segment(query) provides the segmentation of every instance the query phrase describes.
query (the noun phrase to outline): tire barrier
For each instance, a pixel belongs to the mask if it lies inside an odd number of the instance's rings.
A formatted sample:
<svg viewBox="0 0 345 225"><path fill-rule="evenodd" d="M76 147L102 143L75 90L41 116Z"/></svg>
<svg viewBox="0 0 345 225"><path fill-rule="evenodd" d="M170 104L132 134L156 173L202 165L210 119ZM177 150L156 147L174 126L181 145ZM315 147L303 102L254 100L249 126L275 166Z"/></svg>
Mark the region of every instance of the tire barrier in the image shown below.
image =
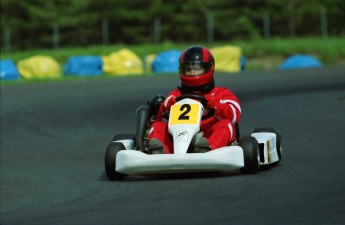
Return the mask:
<svg viewBox="0 0 345 225"><path fill-rule="evenodd" d="M19 73L15 64L12 60L7 59L5 60L1 60L0 63L0 76L1 80L16 80L20 79L20 77Z"/></svg>
<svg viewBox="0 0 345 225"><path fill-rule="evenodd" d="M287 58L279 67L280 70L293 69L307 68L316 67L322 67L322 63L320 62L315 58L313 56L301 54L296 54Z"/></svg>
<svg viewBox="0 0 345 225"><path fill-rule="evenodd" d="M71 56L63 67L63 71L61 71L59 63L53 58L49 56L45 56L37 55L18 61L17 66L11 59L1 60L1 80L17 80L21 78L25 79L46 78L59 78L64 75L67 76L98 76L106 74L111 76L126 75L162 74L174 74L178 73L178 62L182 51L178 50L172 50L163 52L156 54L148 54L142 59L129 49L124 48L105 56L95 56L89 55ZM244 56L240 47L227 45L218 47L210 48L216 62L215 72L222 72L235 73L245 70L246 66L246 57ZM279 70L307 68L314 67L323 67L322 63L312 56L300 54L296 54L289 57L279 66Z"/></svg>
<svg viewBox="0 0 345 225"><path fill-rule="evenodd" d="M71 56L68 60L64 67L64 74L66 75L79 76L98 76L103 74L102 68L103 64L102 60L100 56Z"/></svg>

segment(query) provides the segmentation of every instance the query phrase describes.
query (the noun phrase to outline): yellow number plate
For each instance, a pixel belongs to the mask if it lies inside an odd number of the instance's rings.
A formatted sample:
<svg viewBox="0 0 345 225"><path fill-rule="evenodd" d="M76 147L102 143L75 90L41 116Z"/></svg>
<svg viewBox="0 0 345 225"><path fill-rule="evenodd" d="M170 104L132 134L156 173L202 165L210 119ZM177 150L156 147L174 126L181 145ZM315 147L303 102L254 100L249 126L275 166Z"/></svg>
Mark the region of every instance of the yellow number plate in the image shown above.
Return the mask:
<svg viewBox="0 0 345 225"><path fill-rule="evenodd" d="M197 124L198 122L198 114L200 105L196 104L176 104L171 107L170 119L169 122L171 125L180 124Z"/></svg>

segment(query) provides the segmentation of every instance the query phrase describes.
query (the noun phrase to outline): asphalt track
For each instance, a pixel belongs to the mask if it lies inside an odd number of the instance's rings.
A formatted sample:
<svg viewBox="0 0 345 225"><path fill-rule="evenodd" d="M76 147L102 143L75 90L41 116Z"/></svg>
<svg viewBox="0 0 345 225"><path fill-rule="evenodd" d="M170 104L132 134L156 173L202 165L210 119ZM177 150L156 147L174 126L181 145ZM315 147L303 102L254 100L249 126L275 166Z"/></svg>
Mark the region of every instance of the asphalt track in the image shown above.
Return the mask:
<svg viewBox="0 0 345 225"><path fill-rule="evenodd" d="M157 93L165 94L179 83L177 76L155 76L97 79L87 79L56 82L1 84L1 225L52 224L76 225L105 224L164 224L178 225L183 224L249 224L281 224L313 224L345 224L345 76L345 66L337 66L318 69L231 74L217 74L216 79L217 84L231 88L242 102L242 117L240 125L242 134L249 134L253 127L271 126L279 129L283 137L283 159L280 165L260 171L257 175L243 175L237 172L222 174L183 175L131 177L124 181L110 182L105 176L103 163L106 144L114 133L134 133L136 108Z"/></svg>

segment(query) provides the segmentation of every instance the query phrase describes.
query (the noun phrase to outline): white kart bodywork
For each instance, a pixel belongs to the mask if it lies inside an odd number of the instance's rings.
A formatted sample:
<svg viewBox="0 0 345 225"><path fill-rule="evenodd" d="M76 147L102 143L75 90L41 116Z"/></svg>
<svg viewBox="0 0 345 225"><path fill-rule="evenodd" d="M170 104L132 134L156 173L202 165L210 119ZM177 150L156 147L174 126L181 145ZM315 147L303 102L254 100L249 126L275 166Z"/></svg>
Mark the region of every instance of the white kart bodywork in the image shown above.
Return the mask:
<svg viewBox="0 0 345 225"><path fill-rule="evenodd" d="M259 144L260 164L261 165L267 165L278 162L279 160L277 145L276 141L278 136L274 133L266 132L261 132L259 133L252 133L251 136L255 138L258 142ZM282 152L282 149L280 149L280 152Z"/></svg>
<svg viewBox="0 0 345 225"><path fill-rule="evenodd" d="M167 173L213 171L225 172L237 170L244 167L244 156L243 149L239 146L227 146L204 153L187 153L188 148L194 135L200 130L200 125L203 109L203 105L198 101L187 98L178 102L171 108L168 128L173 137L174 150L174 154L147 154L135 149L133 140L118 140L115 142L120 142L125 146L126 150L119 151L116 156L116 172L129 175L140 174ZM252 136L258 140L260 148L260 160L259 165L266 165L279 161L277 153L275 140L276 136L274 133L253 133ZM186 105L192 106L188 112L189 118L185 121L181 121L179 116L187 114L180 114L186 111L183 107Z"/></svg>
<svg viewBox="0 0 345 225"><path fill-rule="evenodd" d="M210 171L231 171L236 170L244 166L243 155L242 149L238 146L231 147L225 147L218 149L215 151L210 151L206 153L174 154L158 154L150 155L139 151L133 150L120 151L117 155L116 171L122 173L131 175L136 174L165 173L191 172Z"/></svg>

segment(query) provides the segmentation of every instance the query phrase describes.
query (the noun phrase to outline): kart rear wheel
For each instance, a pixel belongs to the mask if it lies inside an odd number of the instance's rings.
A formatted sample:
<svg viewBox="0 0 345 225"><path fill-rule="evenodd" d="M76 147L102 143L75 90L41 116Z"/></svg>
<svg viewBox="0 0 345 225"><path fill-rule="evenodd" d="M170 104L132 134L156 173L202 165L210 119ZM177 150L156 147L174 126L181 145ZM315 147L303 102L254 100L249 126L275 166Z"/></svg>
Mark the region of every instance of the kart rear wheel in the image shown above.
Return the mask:
<svg viewBox="0 0 345 225"><path fill-rule="evenodd" d="M244 167L241 168L240 171L245 174L254 174L258 172L259 170L259 161L260 163L258 141L253 137L243 137L240 141L240 146L243 150L244 156Z"/></svg>
<svg viewBox="0 0 345 225"><path fill-rule="evenodd" d="M116 165L116 157L118 152L122 150L125 150L125 148L123 144L119 142L110 142L107 147L105 157L105 169L107 176L109 179L110 180L119 180L125 177L125 174L120 173L115 171Z"/></svg>
<svg viewBox="0 0 345 225"><path fill-rule="evenodd" d="M255 128L253 131L253 133L260 133L264 132L271 133L275 133L276 135L276 145L278 157L280 159L275 163L279 163L282 159L282 139L280 131L274 128L266 127L268 128Z"/></svg>

